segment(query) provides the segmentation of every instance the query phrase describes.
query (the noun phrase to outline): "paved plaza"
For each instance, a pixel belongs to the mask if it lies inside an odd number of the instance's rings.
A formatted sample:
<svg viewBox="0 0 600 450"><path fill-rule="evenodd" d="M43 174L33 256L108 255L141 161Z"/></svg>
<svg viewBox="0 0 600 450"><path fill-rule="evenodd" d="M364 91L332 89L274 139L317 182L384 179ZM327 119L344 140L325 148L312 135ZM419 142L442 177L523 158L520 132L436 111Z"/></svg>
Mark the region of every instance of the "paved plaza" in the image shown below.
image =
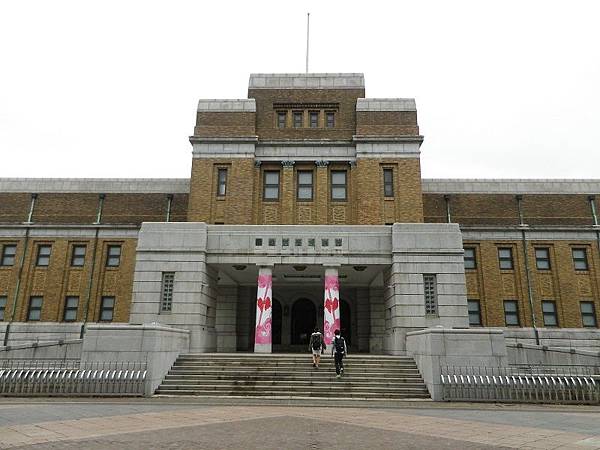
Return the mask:
<svg viewBox="0 0 600 450"><path fill-rule="evenodd" d="M193 449L443 449L471 449L506 448L541 449L600 449L600 410L596 407L582 407L514 405L437 404L429 402L407 402L387 409L378 404L368 407L287 406L246 404L237 406L200 403L192 399L155 398L126 400L0 399L0 448L65 449Z"/></svg>

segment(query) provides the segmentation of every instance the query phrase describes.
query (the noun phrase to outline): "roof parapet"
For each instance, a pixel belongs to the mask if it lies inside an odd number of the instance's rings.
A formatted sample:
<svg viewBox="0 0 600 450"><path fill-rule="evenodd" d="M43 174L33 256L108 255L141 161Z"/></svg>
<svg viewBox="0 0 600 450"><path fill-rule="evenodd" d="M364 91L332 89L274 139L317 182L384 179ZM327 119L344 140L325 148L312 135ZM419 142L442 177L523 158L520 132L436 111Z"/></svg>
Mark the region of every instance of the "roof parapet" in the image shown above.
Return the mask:
<svg viewBox="0 0 600 450"><path fill-rule="evenodd" d="M359 98L357 100L356 111L364 112L373 111L416 111L416 103L414 98Z"/></svg>
<svg viewBox="0 0 600 450"><path fill-rule="evenodd" d="M255 99L201 99L198 103L197 112L256 112L256 103Z"/></svg>
<svg viewBox="0 0 600 450"><path fill-rule="evenodd" d="M256 73L250 75L249 84L248 89L364 89L365 85L364 80L364 74L360 73L292 73L276 74Z"/></svg>

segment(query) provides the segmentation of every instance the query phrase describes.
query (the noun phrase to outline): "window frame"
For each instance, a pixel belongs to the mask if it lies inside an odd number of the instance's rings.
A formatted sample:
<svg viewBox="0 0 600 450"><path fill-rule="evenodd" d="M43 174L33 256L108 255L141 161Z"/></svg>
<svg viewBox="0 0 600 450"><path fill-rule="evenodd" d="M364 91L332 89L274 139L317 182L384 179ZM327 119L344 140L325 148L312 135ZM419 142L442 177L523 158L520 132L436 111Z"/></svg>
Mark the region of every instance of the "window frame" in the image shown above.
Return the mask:
<svg viewBox="0 0 600 450"><path fill-rule="evenodd" d="M504 321L506 327L521 327L520 323L519 306L518 301L512 299L510 300L504 300L503 303ZM515 311L508 311L506 308L507 304L515 304ZM513 315L516 319L516 323L508 323L507 319L510 314L511 318Z"/></svg>
<svg viewBox="0 0 600 450"><path fill-rule="evenodd" d="M78 313L79 303L79 296L66 296L64 305L63 310L63 322L76 322ZM68 301L73 299L77 300L75 306L71 306ZM68 318L68 313L72 313L70 312L74 312L74 318Z"/></svg>
<svg viewBox="0 0 600 450"><path fill-rule="evenodd" d="M330 170L330 197L331 201L340 202L348 202L348 170ZM334 174L339 174L344 173L344 183L342 184L338 183L334 184L333 182ZM334 198L334 189L341 189L342 187L344 190L344 198Z"/></svg>
<svg viewBox="0 0 600 450"><path fill-rule="evenodd" d="M43 296L30 296L28 304L27 315L27 322L31 321L36 322L41 321L42 310L43 306ZM39 300L39 305L34 306L33 303L34 300ZM37 318L32 317L32 313L36 312L38 313Z"/></svg>
<svg viewBox="0 0 600 450"><path fill-rule="evenodd" d="M514 266L513 251L512 253L513 248L511 247L498 247L498 257L499 269L502 270L514 270ZM510 252L508 257L504 256L501 255L502 251L506 251ZM510 267L503 267L503 263L507 263L505 262L509 262Z"/></svg>
<svg viewBox="0 0 600 450"><path fill-rule="evenodd" d="M224 167L217 167L217 189L216 196L221 198L226 197L227 191L227 187L228 169ZM221 176L224 174L224 177Z"/></svg>
<svg viewBox="0 0 600 450"><path fill-rule="evenodd" d="M52 244L38 244L37 246L36 259L36 267L48 267L50 264L51 257L52 251ZM48 249L48 254L42 254L42 249ZM42 258L47 258L46 264L42 264Z"/></svg>
<svg viewBox="0 0 600 450"><path fill-rule="evenodd" d="M304 128L304 111L300 111L296 110L292 112L292 120L293 128L297 129ZM298 124L296 119L299 117L300 118L299 123L300 124Z"/></svg>
<svg viewBox="0 0 600 450"><path fill-rule="evenodd" d="M85 261L87 250L87 245L83 244L73 244L71 248L70 268L71 267L84 267L85 265ZM76 254L76 249L80 249L83 248L83 255L80 255ZM81 264L75 264L76 258L82 258Z"/></svg>
<svg viewBox="0 0 600 450"><path fill-rule="evenodd" d="M107 244L106 255L105 267L110 268L115 268L120 267L120 265L122 254L122 244ZM116 248L120 249L118 255L111 254L111 250ZM114 263L115 258L118 258L117 263Z"/></svg>
<svg viewBox="0 0 600 450"><path fill-rule="evenodd" d="M587 248L583 247L575 247L571 249L572 251L572 257L574 270L580 272L589 271L589 267L587 255ZM576 258L575 253L576 252L583 252L583 258ZM578 262L583 262L584 266L584 268L578 268L577 265Z"/></svg>
<svg viewBox="0 0 600 450"><path fill-rule="evenodd" d="M312 130L313 129L319 128L319 121L320 111L309 111L309 126ZM316 120L313 127L313 117L316 117Z"/></svg>
<svg viewBox="0 0 600 450"><path fill-rule="evenodd" d="M174 285L175 272L162 272L161 285L161 296L160 309L159 314L168 314L172 312L173 303Z"/></svg>
<svg viewBox="0 0 600 450"><path fill-rule="evenodd" d="M384 198L395 198L394 185L394 169L390 167L383 167L383 184ZM386 175L390 173L390 179L386 181ZM388 188L390 189L388 193Z"/></svg>
<svg viewBox="0 0 600 450"><path fill-rule="evenodd" d="M6 321L5 320L5 318L6 308L8 304L8 295L0 295L0 322Z"/></svg>
<svg viewBox="0 0 600 450"><path fill-rule="evenodd" d="M464 266L465 270L476 270L477 268L477 250L475 246L467 246L463 248L464 254L463 258L464 260ZM472 258L471 256L467 257L467 251L472 251ZM472 266L468 266L467 264L468 260L471 264L472 261Z"/></svg>
<svg viewBox="0 0 600 450"><path fill-rule="evenodd" d="M303 170L297 170L296 174L297 184L297 201L302 202L310 202L314 200L314 171L309 169ZM300 179L302 174L310 174L310 180L311 180L310 184L302 183L301 184ZM304 198L300 197L300 189L307 189L310 188L310 198Z"/></svg>
<svg viewBox="0 0 600 450"><path fill-rule="evenodd" d="M483 326L482 322L481 307L481 303L479 299L469 299L467 300L468 306L468 310L469 326L475 326L479 327ZM471 318L473 313L477 312L478 322L479 323L472 323ZM471 307L472 304L477 304L477 310L475 311L472 310Z"/></svg>
<svg viewBox="0 0 600 450"><path fill-rule="evenodd" d="M98 321L103 322L112 322L114 319L114 312L116 301L116 296L102 296L101 299L99 312ZM110 319L103 319L103 315L105 311L110 311ZM112 298L112 304L109 308L104 304Z"/></svg>
<svg viewBox="0 0 600 450"><path fill-rule="evenodd" d="M335 118L336 114L335 111L326 111L325 116L325 126L327 129L331 129L335 128L336 116ZM332 119L330 122L330 118Z"/></svg>
<svg viewBox="0 0 600 450"><path fill-rule="evenodd" d="M281 129L285 129L287 124L287 111L277 111L276 114L276 128ZM282 119L284 120L282 122L281 118Z"/></svg>
<svg viewBox="0 0 600 450"><path fill-rule="evenodd" d="M423 274L424 303L425 313L425 317L439 317L438 293L437 292L437 278L435 274Z"/></svg>
<svg viewBox="0 0 600 450"><path fill-rule="evenodd" d="M598 323L596 314L595 301L585 300L580 302L580 307L581 323L583 328L598 328ZM584 317L593 317L593 325L586 325ZM591 305L592 311L590 312L584 312L582 308L583 304L587 305Z"/></svg>
<svg viewBox="0 0 600 450"><path fill-rule="evenodd" d="M15 265L17 249L17 244L9 243L4 243L6 244L2 244L2 252L0 256L0 267L11 267ZM11 256L11 254L7 254L7 249L11 248L15 251L14 252ZM6 260L7 258L11 258L12 263L8 264L7 265Z"/></svg>
<svg viewBox="0 0 600 450"><path fill-rule="evenodd" d="M539 270L551 270L552 267L550 253L550 248L548 247L534 247L534 252L536 263L536 269ZM542 258L538 256L538 252L542 252L545 251L547 255L547 258ZM548 266L549 267L540 267L540 261L546 261Z"/></svg>
<svg viewBox="0 0 600 450"><path fill-rule="evenodd" d="M558 316L556 301L552 300L542 300L541 304L542 310L542 316L544 327L550 327L555 328L559 327L559 323ZM546 318L547 315L553 317L554 324L548 324ZM546 311L544 307L551 305L554 311Z"/></svg>
<svg viewBox="0 0 600 450"><path fill-rule="evenodd" d="M263 196L262 200L266 201L275 202L280 200L280 194L281 174L279 170L264 170L263 173L263 193L262 191ZM277 198L267 198L266 193L268 188L273 188L276 186L277 188ZM277 173L277 183L276 185L272 183L267 184L267 174Z"/></svg>

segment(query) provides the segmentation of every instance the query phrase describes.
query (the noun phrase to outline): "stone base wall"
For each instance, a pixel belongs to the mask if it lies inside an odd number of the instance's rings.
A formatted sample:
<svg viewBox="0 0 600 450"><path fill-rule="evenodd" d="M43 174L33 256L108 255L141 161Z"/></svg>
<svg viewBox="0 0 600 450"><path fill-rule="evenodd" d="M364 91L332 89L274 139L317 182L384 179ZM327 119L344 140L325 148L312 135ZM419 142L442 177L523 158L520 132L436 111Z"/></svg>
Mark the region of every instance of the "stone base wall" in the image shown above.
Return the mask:
<svg viewBox="0 0 600 450"><path fill-rule="evenodd" d="M572 368L579 366L591 366L600 367L600 351L589 351L572 349L556 348L524 344L512 344L507 346L507 352L508 360L510 365L558 366L565 366Z"/></svg>
<svg viewBox="0 0 600 450"><path fill-rule="evenodd" d="M600 351L600 329L578 329L556 328L538 328L539 345L564 349L571 349L595 351ZM504 333L507 344L520 344L537 345L533 328L504 328Z"/></svg>
<svg viewBox="0 0 600 450"><path fill-rule="evenodd" d="M82 346L83 340L77 338L76 340L60 341L49 341L47 342L11 345L4 347L0 347L0 359L28 359L32 360L39 359L80 359L82 350Z"/></svg>
<svg viewBox="0 0 600 450"><path fill-rule="evenodd" d="M82 323L80 322L59 323L49 322L18 322L6 323L0 322L0 345L3 345L7 327L9 327L8 339L7 344L12 346L25 344L51 342L73 340L80 338Z"/></svg>

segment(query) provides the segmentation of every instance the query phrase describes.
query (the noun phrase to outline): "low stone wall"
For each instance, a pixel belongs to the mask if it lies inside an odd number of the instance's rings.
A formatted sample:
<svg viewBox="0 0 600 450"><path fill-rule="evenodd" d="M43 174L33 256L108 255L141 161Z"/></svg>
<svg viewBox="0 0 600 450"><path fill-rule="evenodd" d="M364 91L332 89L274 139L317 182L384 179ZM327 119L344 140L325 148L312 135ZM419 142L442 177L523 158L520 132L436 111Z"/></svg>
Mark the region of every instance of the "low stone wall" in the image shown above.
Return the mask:
<svg viewBox="0 0 600 450"><path fill-rule="evenodd" d="M476 329L451 329L436 327L407 333L406 345L408 355L413 356L424 380L431 396L434 401L442 401L442 390L440 374L443 367L448 366L473 367L506 367L508 363L503 331L499 329L484 328Z"/></svg>
<svg viewBox="0 0 600 450"><path fill-rule="evenodd" d="M35 343L63 341L79 339L81 330L82 322L59 323L47 322L16 322L8 323L0 322L0 345L3 344L6 331L6 329L10 324L8 338L8 345L15 345Z"/></svg>
<svg viewBox="0 0 600 450"><path fill-rule="evenodd" d="M579 329L557 328L539 328L538 333L540 341L539 345L557 348L600 351L600 330L596 329ZM507 345L515 344L519 343L524 344L537 345L533 328L504 328L504 333Z"/></svg>
<svg viewBox="0 0 600 450"><path fill-rule="evenodd" d="M179 354L188 352L190 348L190 332L186 330L151 324L138 325L120 324L94 324L87 327L83 343L81 361L109 361L146 362L147 368L145 395L148 396L152 395L171 367Z"/></svg>
<svg viewBox="0 0 600 450"><path fill-rule="evenodd" d="M79 359L81 356L83 340L79 339L74 340L58 341L49 341L45 342L11 345L4 347L0 347L0 359Z"/></svg>
<svg viewBox="0 0 600 450"><path fill-rule="evenodd" d="M600 367L600 351L590 351L574 349L565 349L525 344L511 344L506 346L509 365L526 365L545 366L549 365L554 366L591 366Z"/></svg>

